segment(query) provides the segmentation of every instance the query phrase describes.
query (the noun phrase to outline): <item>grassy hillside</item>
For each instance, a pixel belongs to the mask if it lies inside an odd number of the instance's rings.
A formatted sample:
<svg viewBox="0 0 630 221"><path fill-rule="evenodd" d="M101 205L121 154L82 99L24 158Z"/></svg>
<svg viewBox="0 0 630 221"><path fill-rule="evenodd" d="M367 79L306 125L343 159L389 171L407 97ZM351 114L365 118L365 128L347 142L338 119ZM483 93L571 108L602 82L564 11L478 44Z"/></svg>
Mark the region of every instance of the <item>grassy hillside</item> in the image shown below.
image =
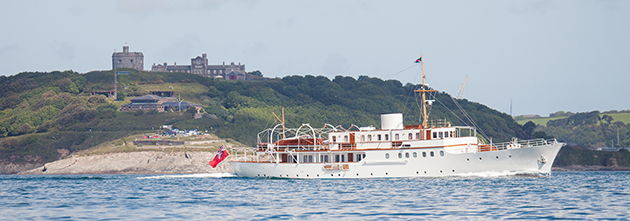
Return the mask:
<svg viewBox="0 0 630 221"><path fill-rule="evenodd" d="M537 125L546 125L547 122L551 120L555 120L559 119L566 118L566 116L564 117L548 117L532 119L520 120L516 122L520 124L521 125L523 125L528 122L531 121Z"/></svg>

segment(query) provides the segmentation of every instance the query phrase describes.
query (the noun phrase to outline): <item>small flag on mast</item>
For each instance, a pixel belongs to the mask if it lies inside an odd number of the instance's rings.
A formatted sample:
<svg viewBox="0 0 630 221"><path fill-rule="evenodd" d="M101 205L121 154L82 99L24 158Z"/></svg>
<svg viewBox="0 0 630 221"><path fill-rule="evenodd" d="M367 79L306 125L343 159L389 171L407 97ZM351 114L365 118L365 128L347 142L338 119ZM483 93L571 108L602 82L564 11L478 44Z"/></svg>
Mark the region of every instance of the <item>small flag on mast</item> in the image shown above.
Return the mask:
<svg viewBox="0 0 630 221"><path fill-rule="evenodd" d="M417 59L416 59L414 63L420 63L422 61L422 57L421 57Z"/></svg>
<svg viewBox="0 0 630 221"><path fill-rule="evenodd" d="M212 161L209 162L210 165L214 168L229 155L229 154L225 148L224 149L224 145L222 145L219 150L215 157Z"/></svg>

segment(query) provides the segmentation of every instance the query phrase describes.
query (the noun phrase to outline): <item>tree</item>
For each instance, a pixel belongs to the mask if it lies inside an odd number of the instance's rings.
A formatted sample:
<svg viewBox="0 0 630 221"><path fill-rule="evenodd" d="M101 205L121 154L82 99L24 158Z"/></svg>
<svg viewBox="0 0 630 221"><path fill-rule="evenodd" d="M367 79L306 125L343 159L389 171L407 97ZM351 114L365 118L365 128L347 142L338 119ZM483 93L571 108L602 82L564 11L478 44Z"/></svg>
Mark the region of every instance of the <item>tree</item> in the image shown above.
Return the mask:
<svg viewBox="0 0 630 221"><path fill-rule="evenodd" d="M259 70L255 70L257 71L248 72L247 74L254 75L254 76L263 77L262 71L261 73Z"/></svg>
<svg viewBox="0 0 630 221"><path fill-rule="evenodd" d="M32 128L30 124L26 123L25 123L20 127L18 129L18 133L21 134L27 134L31 132Z"/></svg>
<svg viewBox="0 0 630 221"><path fill-rule="evenodd" d="M10 108L14 108L20 104L22 102L20 98L16 95L12 95L3 100L0 104L0 110L8 109Z"/></svg>
<svg viewBox="0 0 630 221"><path fill-rule="evenodd" d="M536 124L531 121L529 121L522 126L524 127L522 127L526 134L531 136L534 131L536 128Z"/></svg>
<svg viewBox="0 0 630 221"><path fill-rule="evenodd" d="M117 93L117 100L119 101L123 101L125 99L125 95L122 93Z"/></svg>

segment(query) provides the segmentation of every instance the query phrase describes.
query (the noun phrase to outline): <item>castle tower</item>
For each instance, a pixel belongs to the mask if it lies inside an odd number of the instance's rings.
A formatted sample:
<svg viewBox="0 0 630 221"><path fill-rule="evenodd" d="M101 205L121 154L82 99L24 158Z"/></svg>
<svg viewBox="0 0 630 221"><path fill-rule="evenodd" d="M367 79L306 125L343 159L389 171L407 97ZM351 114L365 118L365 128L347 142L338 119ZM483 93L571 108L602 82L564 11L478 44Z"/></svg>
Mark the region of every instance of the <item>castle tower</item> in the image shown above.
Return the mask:
<svg viewBox="0 0 630 221"><path fill-rule="evenodd" d="M144 57L142 52L129 52L129 46L123 46L123 52L117 52L113 53L112 58L112 69L125 68L132 68L141 71L143 70L143 61Z"/></svg>

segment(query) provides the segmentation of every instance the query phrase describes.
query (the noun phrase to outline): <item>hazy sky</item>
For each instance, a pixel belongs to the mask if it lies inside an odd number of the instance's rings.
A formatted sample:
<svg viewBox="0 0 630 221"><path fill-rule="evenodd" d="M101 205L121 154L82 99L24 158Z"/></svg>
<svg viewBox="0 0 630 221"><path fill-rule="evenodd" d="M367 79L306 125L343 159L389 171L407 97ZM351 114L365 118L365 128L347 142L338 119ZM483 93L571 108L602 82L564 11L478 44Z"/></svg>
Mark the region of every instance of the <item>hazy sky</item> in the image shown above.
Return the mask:
<svg viewBox="0 0 630 221"><path fill-rule="evenodd" d="M0 75L12 75L25 71L73 70L83 73L93 70L111 69L111 55L127 43L132 51L144 52L145 71L154 63L189 64L191 58L207 53L210 64L233 62L246 64L246 71L260 70L267 77L281 77L289 75L322 75L331 78L338 75L357 77L363 75L419 84L419 67L412 62L423 53L428 84L437 89L456 95L464 79L469 76L463 97L509 114L512 98L514 115L529 114L547 115L558 110L581 112L595 110L630 110L630 1L336 1L170 1L148 0L104 1L2 1L0 13Z"/></svg>

